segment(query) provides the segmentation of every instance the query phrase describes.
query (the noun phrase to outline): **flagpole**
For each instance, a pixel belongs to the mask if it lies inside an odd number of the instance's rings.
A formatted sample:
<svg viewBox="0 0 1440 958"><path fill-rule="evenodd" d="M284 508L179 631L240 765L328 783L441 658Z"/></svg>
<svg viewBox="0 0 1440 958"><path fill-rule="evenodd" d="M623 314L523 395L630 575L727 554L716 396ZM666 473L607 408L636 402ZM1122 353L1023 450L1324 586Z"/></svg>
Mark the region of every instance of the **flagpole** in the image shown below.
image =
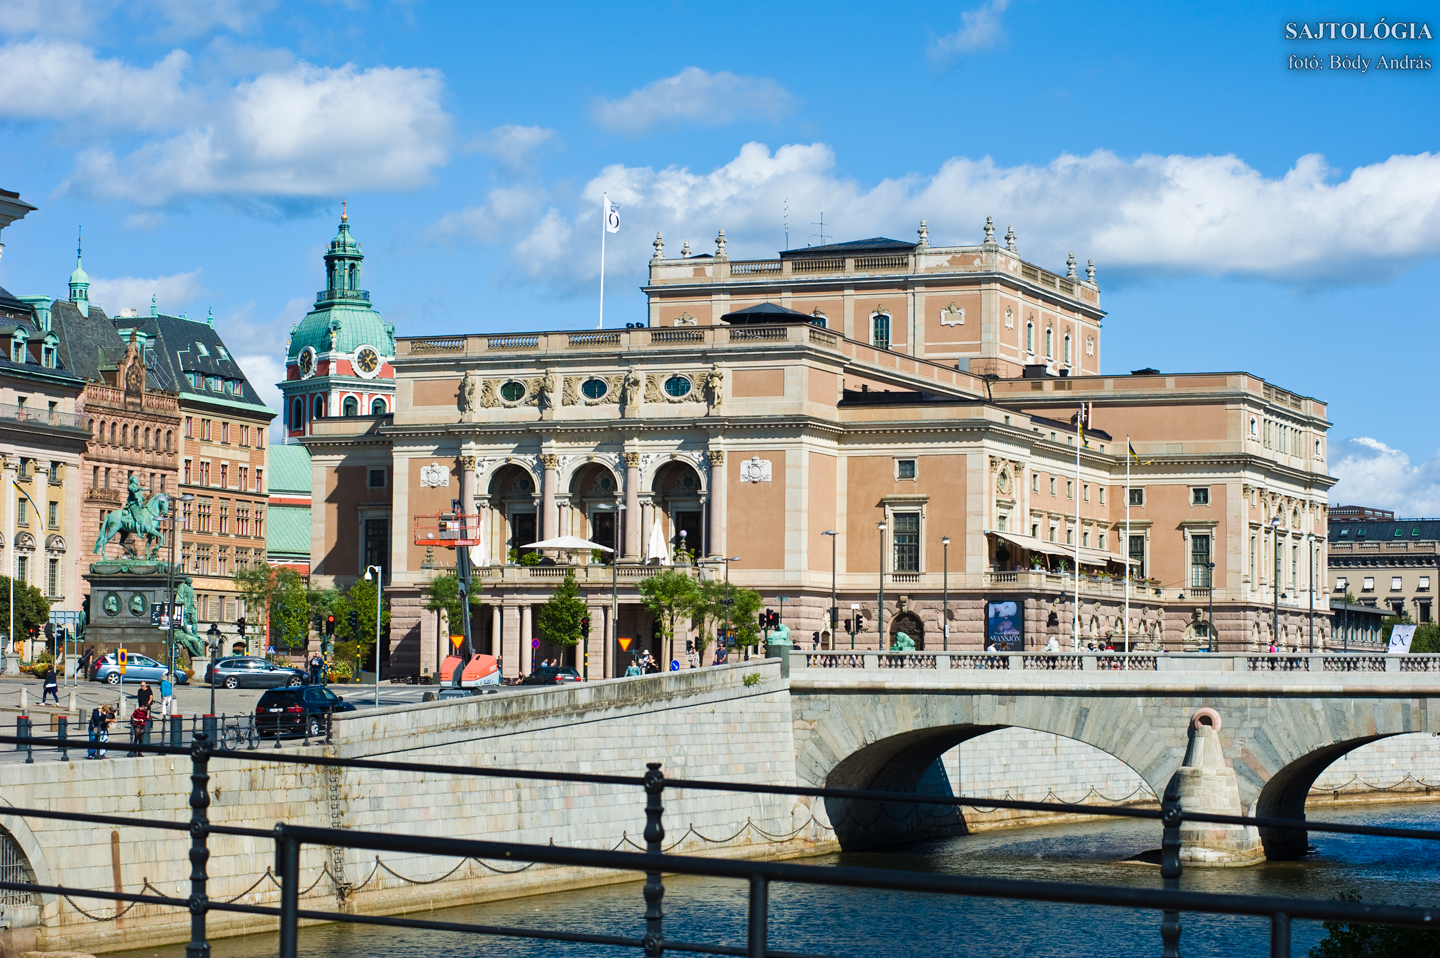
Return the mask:
<svg viewBox="0 0 1440 958"><path fill-rule="evenodd" d="M1125 575L1124 606L1124 624L1123 633L1125 645L1125 652L1129 653L1128 640L1128 631L1130 604L1130 576L1131 570L1129 552L1130 526L1130 485L1131 481L1130 472L1131 461L1130 448L1130 438L1127 434L1125 459L1126 463L1125 504L1125 542L1122 551L1122 559L1124 563Z"/></svg>
<svg viewBox="0 0 1440 958"><path fill-rule="evenodd" d="M1080 451L1083 440L1083 425L1085 417L1085 405L1083 401L1076 417L1076 462L1074 498L1075 507L1074 538L1074 591L1072 611L1072 651L1079 651L1080 626L1079 622L1080 554L1081 529L1080 522L1080 505L1082 489L1080 474Z"/></svg>
<svg viewBox="0 0 1440 958"><path fill-rule="evenodd" d="M602 240L600 262L600 290L599 321L597 325L597 330L603 329L603 307L605 259L605 237L607 230L606 215L608 211L608 194L602 193L602 211L601 224Z"/></svg>

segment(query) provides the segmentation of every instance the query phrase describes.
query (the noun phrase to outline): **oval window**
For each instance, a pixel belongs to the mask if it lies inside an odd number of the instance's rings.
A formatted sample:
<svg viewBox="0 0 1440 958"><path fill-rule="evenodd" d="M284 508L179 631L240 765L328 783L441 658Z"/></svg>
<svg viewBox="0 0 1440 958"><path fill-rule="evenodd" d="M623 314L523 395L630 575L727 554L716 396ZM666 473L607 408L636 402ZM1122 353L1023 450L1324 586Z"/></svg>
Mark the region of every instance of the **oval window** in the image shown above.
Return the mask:
<svg viewBox="0 0 1440 958"><path fill-rule="evenodd" d="M608 390L608 384L603 380L596 378L592 378L585 381L582 386L582 391L586 398L593 400L598 400L605 396Z"/></svg>
<svg viewBox="0 0 1440 958"><path fill-rule="evenodd" d="M524 384L517 381L511 380L503 384L500 390L501 397L508 402L518 402L525 397L526 391Z"/></svg>
<svg viewBox="0 0 1440 958"><path fill-rule="evenodd" d="M679 375L673 375L665 381L664 387L667 394L673 397L682 397L688 394L691 389L691 382L686 378Z"/></svg>

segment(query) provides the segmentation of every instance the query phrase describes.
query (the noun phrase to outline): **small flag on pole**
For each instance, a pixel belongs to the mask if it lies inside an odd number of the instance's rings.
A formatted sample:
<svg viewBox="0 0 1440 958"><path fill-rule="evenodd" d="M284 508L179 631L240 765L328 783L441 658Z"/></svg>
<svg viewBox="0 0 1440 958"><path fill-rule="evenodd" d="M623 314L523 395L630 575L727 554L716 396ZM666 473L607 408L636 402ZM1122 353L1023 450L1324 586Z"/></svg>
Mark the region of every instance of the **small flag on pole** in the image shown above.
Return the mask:
<svg viewBox="0 0 1440 958"><path fill-rule="evenodd" d="M1072 421L1076 421L1081 441L1081 445L1088 447L1088 441L1085 437L1085 429L1091 426L1091 403L1081 403L1079 411L1072 417Z"/></svg>
<svg viewBox="0 0 1440 958"><path fill-rule="evenodd" d="M617 207L613 205L607 195L604 199L604 212L605 228L607 232L612 233L618 232L620 227L620 219Z"/></svg>
<svg viewBox="0 0 1440 958"><path fill-rule="evenodd" d="M1133 445L1127 442L1128 452L1136 464L1147 465L1154 462L1154 460L1146 460L1142 462L1133 447Z"/></svg>

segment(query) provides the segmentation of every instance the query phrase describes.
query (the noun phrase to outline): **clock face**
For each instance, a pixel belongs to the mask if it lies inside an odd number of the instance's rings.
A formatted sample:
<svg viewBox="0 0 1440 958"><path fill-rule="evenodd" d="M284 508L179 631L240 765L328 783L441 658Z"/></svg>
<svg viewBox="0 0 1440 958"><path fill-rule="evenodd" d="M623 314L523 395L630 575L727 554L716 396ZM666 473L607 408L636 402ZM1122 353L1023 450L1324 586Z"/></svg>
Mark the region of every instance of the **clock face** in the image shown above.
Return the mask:
<svg viewBox="0 0 1440 958"><path fill-rule="evenodd" d="M298 364L300 372L303 378L309 378L315 373L315 353L313 348L307 346L301 353L298 360Z"/></svg>
<svg viewBox="0 0 1440 958"><path fill-rule="evenodd" d="M355 365L358 372L363 376L372 377L377 373L380 365L380 358L376 350L369 346L361 346L355 354Z"/></svg>

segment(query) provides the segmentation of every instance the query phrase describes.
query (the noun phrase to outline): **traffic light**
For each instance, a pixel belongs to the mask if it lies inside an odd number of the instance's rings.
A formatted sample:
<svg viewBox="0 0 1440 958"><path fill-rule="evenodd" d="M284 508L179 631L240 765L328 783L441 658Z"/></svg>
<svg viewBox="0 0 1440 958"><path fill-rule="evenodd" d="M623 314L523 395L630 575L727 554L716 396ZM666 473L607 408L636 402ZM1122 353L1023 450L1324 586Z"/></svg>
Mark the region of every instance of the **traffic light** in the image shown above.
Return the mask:
<svg viewBox="0 0 1440 958"><path fill-rule="evenodd" d="M820 643L820 632L815 630L812 634L812 648L817 650Z"/></svg>
<svg viewBox="0 0 1440 958"><path fill-rule="evenodd" d="M863 617L861 614L857 613L855 617L855 632L864 632L863 623Z"/></svg>
<svg viewBox="0 0 1440 958"><path fill-rule="evenodd" d="M583 636L588 638L590 631L590 619L588 615L580 619L580 630Z"/></svg>
<svg viewBox="0 0 1440 958"><path fill-rule="evenodd" d="M319 614L315 614L312 620L312 630L317 633L321 633L323 630L323 623L322 618Z"/></svg>
<svg viewBox="0 0 1440 958"><path fill-rule="evenodd" d="M336 617L332 614L328 614L325 618L325 634L328 636L333 636L335 631L336 623Z"/></svg>
<svg viewBox="0 0 1440 958"><path fill-rule="evenodd" d="M358 633L358 612L354 610L350 610L347 614L347 623L352 634Z"/></svg>
<svg viewBox="0 0 1440 958"><path fill-rule="evenodd" d="M686 639L685 644L685 650L687 654L688 654L694 651L693 641L689 639Z"/></svg>
<svg viewBox="0 0 1440 958"><path fill-rule="evenodd" d="M846 632L848 633L852 632L852 621L849 617L844 620L844 627Z"/></svg>
<svg viewBox="0 0 1440 958"><path fill-rule="evenodd" d="M766 609L767 620L766 627L772 630L778 629L780 623L778 613L772 610Z"/></svg>
<svg viewBox="0 0 1440 958"><path fill-rule="evenodd" d="M44 627L44 632L48 643L49 642L53 642L55 635L55 627L53 623L47 622Z"/></svg>
<svg viewBox="0 0 1440 958"><path fill-rule="evenodd" d="M758 613L758 621L760 629L764 629L768 627L768 611Z"/></svg>
<svg viewBox="0 0 1440 958"><path fill-rule="evenodd" d="M245 635L247 628L247 622L245 617L242 616L236 619L236 624L238 631L241 636Z"/></svg>

